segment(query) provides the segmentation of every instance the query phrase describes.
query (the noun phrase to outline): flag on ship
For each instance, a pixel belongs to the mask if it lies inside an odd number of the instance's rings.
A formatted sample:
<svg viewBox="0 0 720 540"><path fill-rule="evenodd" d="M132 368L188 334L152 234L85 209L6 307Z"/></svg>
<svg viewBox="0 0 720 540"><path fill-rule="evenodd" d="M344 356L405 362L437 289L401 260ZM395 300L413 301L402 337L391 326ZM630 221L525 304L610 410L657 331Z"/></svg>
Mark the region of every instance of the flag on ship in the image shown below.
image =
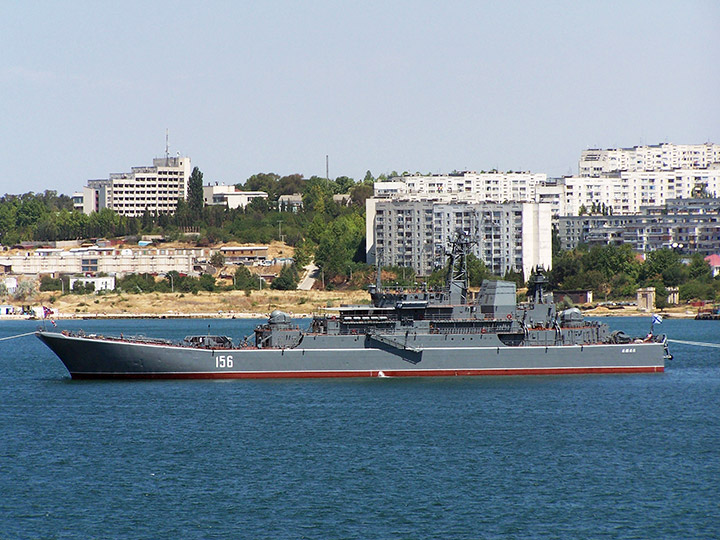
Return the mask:
<svg viewBox="0 0 720 540"><path fill-rule="evenodd" d="M658 324L662 323L663 319L661 315L657 314L653 314L652 319L652 324Z"/></svg>
<svg viewBox="0 0 720 540"><path fill-rule="evenodd" d="M46 318L52 315L52 309L45 306L43 306L43 318Z"/></svg>

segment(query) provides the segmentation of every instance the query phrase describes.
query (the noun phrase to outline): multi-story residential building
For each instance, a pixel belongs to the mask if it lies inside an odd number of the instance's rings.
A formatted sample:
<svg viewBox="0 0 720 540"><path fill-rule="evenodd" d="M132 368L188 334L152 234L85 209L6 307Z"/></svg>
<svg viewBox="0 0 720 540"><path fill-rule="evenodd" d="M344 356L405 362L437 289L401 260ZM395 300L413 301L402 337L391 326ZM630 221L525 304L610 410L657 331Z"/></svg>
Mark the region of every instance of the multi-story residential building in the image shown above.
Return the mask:
<svg viewBox="0 0 720 540"><path fill-rule="evenodd" d="M84 208L84 199L83 192L74 192L72 196L73 204L73 210L82 212Z"/></svg>
<svg viewBox="0 0 720 540"><path fill-rule="evenodd" d="M466 171L443 175L415 175L390 178L388 182L380 182L375 184L375 196L417 194L415 195L437 195L441 194L462 196L467 195L472 196L475 200L501 202L516 201L536 201L536 186L545 184L547 177L545 173L513 172L483 172Z"/></svg>
<svg viewBox="0 0 720 540"><path fill-rule="evenodd" d="M129 173L111 173L108 179L90 180L83 190L83 211L87 214L107 207L119 214L131 217L140 216L147 212L155 214L175 212L179 198L186 198L188 183L191 171L191 161L189 157L166 157L153 159L153 166L133 167Z"/></svg>
<svg viewBox="0 0 720 540"><path fill-rule="evenodd" d="M588 210L594 205L604 205L611 210L613 214L634 214L640 212L641 207L655 205L664 205L667 200L678 198L687 199L700 195L715 197L720 196L720 164L714 164L704 169L685 169L646 171L618 171L607 173L603 176L577 176L564 178L565 215L578 215L583 207Z"/></svg>
<svg viewBox="0 0 720 540"><path fill-rule="evenodd" d="M578 175L582 177L600 177L616 171L670 171L676 169L701 169L710 167L713 163L720 163L720 145L711 143L691 145L678 145L667 143L657 145L639 146L628 148L602 149L589 149L582 152L579 164Z"/></svg>
<svg viewBox="0 0 720 540"><path fill-rule="evenodd" d="M669 199L694 197L700 194L713 197L720 196L720 145L711 143L696 145L678 145L665 143L658 145L610 149L594 149L583 151L579 160L578 175L564 178L564 215L578 215L583 207L587 209L594 205L607 207L615 214L637 214L643 206L662 205Z"/></svg>
<svg viewBox="0 0 720 540"><path fill-rule="evenodd" d="M677 249L684 252L697 252L709 254L720 252L720 199L715 198L669 199L664 206L643 207L640 213L635 215L583 216L562 216L557 219L557 229L562 249L572 249L580 243L594 244L628 243L635 251L646 252L664 248Z"/></svg>
<svg viewBox="0 0 720 540"><path fill-rule="evenodd" d="M412 267L418 275L426 275L445 263L445 250L458 229L468 233L475 242L473 252L495 275L504 275L508 270L520 271L529 276L533 268L539 265L547 268L551 268L551 205L525 202L502 203L482 202L415 195L401 198L370 198L366 202L367 261L372 264Z"/></svg>
<svg viewBox="0 0 720 540"><path fill-rule="evenodd" d="M267 199L269 195L265 192L259 191L238 191L234 185L217 184L211 185L203 186L203 196L205 205L223 205L230 209L240 208L244 208L254 199L260 198Z"/></svg>
<svg viewBox="0 0 720 540"><path fill-rule="evenodd" d="M574 249L580 244L589 244L591 238L604 237L608 239L607 243L616 243L618 231L623 231L625 226L632 221L633 216L621 215L583 215L581 216L559 216L555 221L561 249L566 250Z"/></svg>

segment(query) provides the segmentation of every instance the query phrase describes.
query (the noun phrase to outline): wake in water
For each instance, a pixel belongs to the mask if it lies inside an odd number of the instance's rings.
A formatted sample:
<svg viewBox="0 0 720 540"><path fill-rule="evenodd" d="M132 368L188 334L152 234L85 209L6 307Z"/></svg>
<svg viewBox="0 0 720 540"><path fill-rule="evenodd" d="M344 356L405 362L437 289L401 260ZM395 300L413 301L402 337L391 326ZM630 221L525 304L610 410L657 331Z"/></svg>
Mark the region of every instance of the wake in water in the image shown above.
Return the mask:
<svg viewBox="0 0 720 540"><path fill-rule="evenodd" d="M688 341L672 339L669 339L666 341L681 344L697 346L717 348L720 348L720 344L714 343L699 342L693 341Z"/></svg>

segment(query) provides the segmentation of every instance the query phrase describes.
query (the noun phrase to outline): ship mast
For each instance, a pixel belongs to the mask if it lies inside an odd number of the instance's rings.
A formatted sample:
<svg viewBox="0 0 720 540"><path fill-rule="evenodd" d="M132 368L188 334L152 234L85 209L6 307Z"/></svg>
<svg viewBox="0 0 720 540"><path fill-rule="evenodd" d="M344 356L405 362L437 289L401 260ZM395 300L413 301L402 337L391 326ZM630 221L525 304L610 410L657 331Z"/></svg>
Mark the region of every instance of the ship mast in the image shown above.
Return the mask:
<svg viewBox="0 0 720 540"><path fill-rule="evenodd" d="M452 303L456 303L463 304L467 303L467 293L469 286L469 276L467 264L467 257L474 242L470 238L468 234L458 228L451 243L451 249L448 254L449 260L449 265L446 280L446 285L450 295Z"/></svg>

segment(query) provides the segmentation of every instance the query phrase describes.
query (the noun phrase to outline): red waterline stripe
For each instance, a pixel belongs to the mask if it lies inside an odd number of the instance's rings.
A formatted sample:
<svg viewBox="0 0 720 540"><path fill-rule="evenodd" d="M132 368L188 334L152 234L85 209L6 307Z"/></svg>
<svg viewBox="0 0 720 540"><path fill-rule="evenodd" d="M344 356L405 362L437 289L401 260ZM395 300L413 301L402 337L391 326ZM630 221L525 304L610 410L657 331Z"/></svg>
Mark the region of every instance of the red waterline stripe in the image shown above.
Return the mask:
<svg viewBox="0 0 720 540"><path fill-rule="evenodd" d="M379 371L357 370L359 371L283 371L261 372L212 372L190 373L75 373L71 374L73 379L255 379L278 378L338 378L361 377L376 377L381 376ZM383 375L389 377L441 377L464 376L516 376L539 375L601 374L616 373L657 373L664 372L664 366L643 366L639 367L589 367L555 368L501 369L469 369L447 370L382 370Z"/></svg>

